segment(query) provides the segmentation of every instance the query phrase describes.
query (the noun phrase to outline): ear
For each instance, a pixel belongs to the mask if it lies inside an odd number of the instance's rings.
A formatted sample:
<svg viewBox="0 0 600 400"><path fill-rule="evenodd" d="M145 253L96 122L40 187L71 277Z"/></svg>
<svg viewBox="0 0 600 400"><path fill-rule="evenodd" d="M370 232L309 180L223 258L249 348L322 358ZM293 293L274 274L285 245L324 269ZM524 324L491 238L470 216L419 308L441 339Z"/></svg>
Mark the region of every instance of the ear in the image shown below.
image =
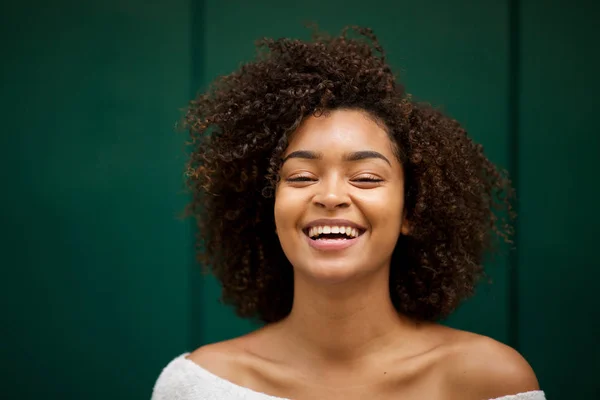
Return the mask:
<svg viewBox="0 0 600 400"><path fill-rule="evenodd" d="M411 226L410 222L406 219L403 218L401 228L401 234L405 236L406 236L410 235L411 231Z"/></svg>

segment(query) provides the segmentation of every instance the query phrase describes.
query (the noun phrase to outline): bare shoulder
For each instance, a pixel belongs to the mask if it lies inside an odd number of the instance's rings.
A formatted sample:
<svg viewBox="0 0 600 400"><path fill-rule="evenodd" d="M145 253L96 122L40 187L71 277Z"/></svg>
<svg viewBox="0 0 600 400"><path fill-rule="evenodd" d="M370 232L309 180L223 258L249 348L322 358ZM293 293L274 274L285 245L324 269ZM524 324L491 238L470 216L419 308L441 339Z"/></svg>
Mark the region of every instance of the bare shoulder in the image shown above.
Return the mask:
<svg viewBox="0 0 600 400"><path fill-rule="evenodd" d="M248 334L232 339L203 346L194 351L187 356L188 359L214 375L237 385L249 388L258 391L264 391L264 388L270 389L267 383L286 381L290 379L289 369L284 368L272 358L273 353L278 354L277 347L273 342L269 327L264 327Z"/></svg>
<svg viewBox="0 0 600 400"><path fill-rule="evenodd" d="M444 359L444 367L451 398L470 399L490 399L540 389L534 372L526 360L514 349L488 337L461 331L455 331L447 355Z"/></svg>
<svg viewBox="0 0 600 400"><path fill-rule="evenodd" d="M237 338L215 343L202 346L188 355L187 358L207 371L224 379L234 382L238 382L243 380L247 358L243 345L245 338L244 336Z"/></svg>

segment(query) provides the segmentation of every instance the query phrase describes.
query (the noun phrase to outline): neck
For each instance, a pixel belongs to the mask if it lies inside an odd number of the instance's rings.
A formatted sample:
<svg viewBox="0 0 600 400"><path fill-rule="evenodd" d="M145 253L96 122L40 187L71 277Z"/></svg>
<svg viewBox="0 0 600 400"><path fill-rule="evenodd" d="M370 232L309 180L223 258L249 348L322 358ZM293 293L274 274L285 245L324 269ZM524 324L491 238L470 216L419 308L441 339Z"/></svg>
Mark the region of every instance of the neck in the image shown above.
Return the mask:
<svg viewBox="0 0 600 400"><path fill-rule="evenodd" d="M317 285L295 276L294 301L290 315L279 324L291 344L312 360L331 365L339 364L344 365L362 359L367 355L377 354L389 346L414 325L409 319L398 314L392 303L389 293L388 272L384 270L380 276L355 282L332 285Z"/></svg>

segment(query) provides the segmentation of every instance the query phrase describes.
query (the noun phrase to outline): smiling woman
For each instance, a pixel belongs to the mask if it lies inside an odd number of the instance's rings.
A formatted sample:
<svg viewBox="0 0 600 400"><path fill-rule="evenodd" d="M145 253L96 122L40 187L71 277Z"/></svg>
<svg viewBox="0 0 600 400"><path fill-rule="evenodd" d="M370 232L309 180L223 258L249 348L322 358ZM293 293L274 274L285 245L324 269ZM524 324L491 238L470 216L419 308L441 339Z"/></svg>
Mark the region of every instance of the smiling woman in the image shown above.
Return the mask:
<svg viewBox="0 0 600 400"><path fill-rule="evenodd" d="M494 399L544 399L532 369L517 352L491 339L442 326L435 322L449 315L472 291L482 272L483 255L493 247L495 239L509 240L510 226L496 217L498 210L510 216L510 183L455 121L426 106L412 102L387 65L384 52L370 29L355 29L363 37L353 38L346 31L339 37L317 37L309 42L286 39L261 41L258 57L233 74L219 78L210 90L192 102L186 116L193 148L187 173L194 198L190 210L199 223L198 260L211 268L222 284L224 299L235 306L239 316L262 319L266 326L248 335L205 346L177 358L164 369L154 388L153 399L347 399Z"/></svg>

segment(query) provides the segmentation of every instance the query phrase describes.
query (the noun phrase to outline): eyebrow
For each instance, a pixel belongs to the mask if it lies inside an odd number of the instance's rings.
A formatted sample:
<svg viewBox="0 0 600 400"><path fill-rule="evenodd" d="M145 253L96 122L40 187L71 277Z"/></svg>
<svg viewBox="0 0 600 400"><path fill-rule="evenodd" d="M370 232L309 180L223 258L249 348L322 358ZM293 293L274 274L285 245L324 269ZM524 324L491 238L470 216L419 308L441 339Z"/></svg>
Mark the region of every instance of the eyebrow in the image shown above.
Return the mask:
<svg viewBox="0 0 600 400"><path fill-rule="evenodd" d="M351 162L374 158L383 160L391 166L390 161L382 154L378 152L369 150L365 150L363 151L359 151L348 153L343 155L343 161ZM311 151L307 150L299 150L293 152L288 155L282 160L282 164L286 162L288 159L295 158L305 159L312 160L319 160L323 158L323 154L320 152Z"/></svg>

